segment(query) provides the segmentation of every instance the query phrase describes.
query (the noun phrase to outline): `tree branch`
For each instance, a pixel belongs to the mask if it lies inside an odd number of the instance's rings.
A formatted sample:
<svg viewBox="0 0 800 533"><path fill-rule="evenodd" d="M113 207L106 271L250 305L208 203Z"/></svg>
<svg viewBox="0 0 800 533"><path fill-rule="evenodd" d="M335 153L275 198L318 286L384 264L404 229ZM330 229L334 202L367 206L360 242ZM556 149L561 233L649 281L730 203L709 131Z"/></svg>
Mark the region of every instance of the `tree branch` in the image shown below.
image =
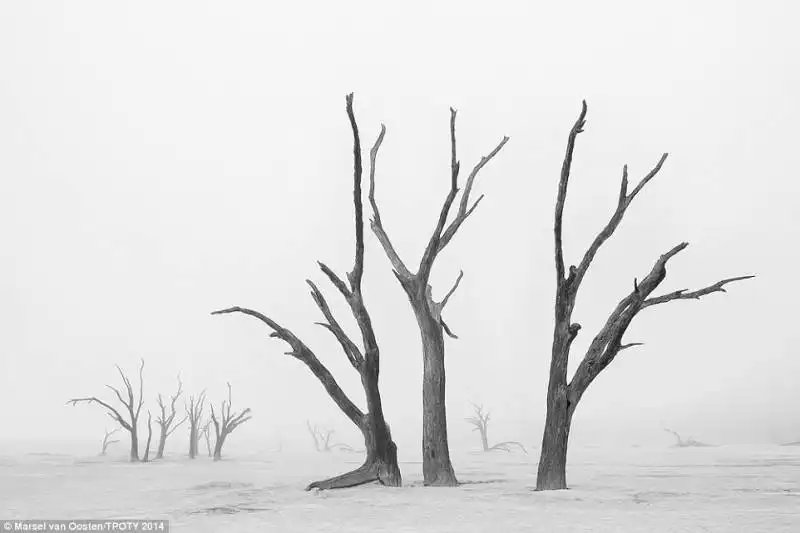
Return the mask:
<svg viewBox="0 0 800 533"><path fill-rule="evenodd" d="M327 323L317 323L327 329L336 337L352 366L359 372L364 360L364 358L356 344L348 336L336 320L331 311L322 293L312 281L306 280L311 289L311 295L317 305L327 320Z"/></svg>
<svg viewBox="0 0 800 533"><path fill-rule="evenodd" d="M560 287L565 278L565 272L563 254L562 234L563 220L563 214L574 149L577 135L582 132L587 112L587 105L585 100L583 100L581 113L569 133L567 146L565 156L563 160L555 211L554 233L555 239L555 260L558 286Z"/></svg>
<svg viewBox="0 0 800 533"><path fill-rule="evenodd" d="M452 295L458 287L464 275L463 270L461 270L454 284L438 305L439 311L443 310Z"/></svg>
<svg viewBox="0 0 800 533"><path fill-rule="evenodd" d="M363 427L364 414L349 398L339 385L331 373L308 347L288 329L284 328L268 317L257 311L239 307L233 307L210 313L214 315L237 313L241 313L252 316L260 320L273 330L270 336L284 340L293 350L286 353L302 361L318 379L334 401L351 421L359 428Z"/></svg>
<svg viewBox="0 0 800 533"><path fill-rule="evenodd" d="M115 408L96 397L85 397L81 398L76 398L68 400L65 404L71 404L75 406L79 403L91 403L93 402L98 404L110 411L109 415L125 429L131 432L132 427L120 414Z"/></svg>
<svg viewBox="0 0 800 533"><path fill-rule="evenodd" d="M382 124L380 133L373 146L370 151L370 185L368 197L373 211L373 217L371 221L371 228L381 244L397 275L406 280L410 279L412 275L399 256L392 243L382 224L380 213L375 197L375 174L376 162L378 151L383 141L386 131L385 125Z"/></svg>
<svg viewBox="0 0 800 533"><path fill-rule="evenodd" d="M355 209L355 223L356 245L355 258L353 270L348 276L353 291L356 292L360 291L361 282L363 274L364 250L363 221L362 190L361 186L362 172L361 146L358 128L353 109L353 92L346 96L346 110L350 122L353 135L354 177L354 190L353 194Z"/></svg>
<svg viewBox="0 0 800 533"><path fill-rule="evenodd" d="M450 241L463 223L476 208L484 197L482 194L471 206L468 206L471 192L476 176L485 165L494 158L510 139L507 135L500 142L487 156L483 156L479 162L473 169L468 178L460 201L459 209L455 218L447 228L441 238L439 243L438 252L441 252Z"/></svg>
<svg viewBox="0 0 800 533"><path fill-rule="evenodd" d="M689 245L685 242L679 244L660 256L647 276L639 284L635 283L633 291L620 301L607 320L604 326L592 341L568 386L569 390L575 396L574 406L591 383L601 371L611 363L619 351L626 347L639 344L637 342L627 346L622 344L621 339L633 319L643 307L645 301L649 294L666 278L666 263L673 257Z"/></svg>
<svg viewBox="0 0 800 533"><path fill-rule="evenodd" d="M428 278L433 262L439 251L440 247L440 241L450 209L458 192L458 177L460 169L460 163L457 159L455 126L457 113L455 109L450 108L451 163L451 186L440 211L439 218L421 259L417 276L423 283L427 283Z"/></svg>
<svg viewBox="0 0 800 533"><path fill-rule="evenodd" d="M742 276L724 279L717 282L704 288L689 292L685 289L680 290L660 296L646 299L644 303L643 307L647 307L675 300L688 299L698 299L703 296L717 292L727 292L723 285L737 281L754 278L754 275Z"/></svg>
<svg viewBox="0 0 800 533"><path fill-rule="evenodd" d="M574 272L569 289L572 295L576 294L579 287L594 258L602 245L611 237L621 222L628 207L639 192L660 170L669 155L665 152L656 165L639 183L632 193L627 194L628 178L627 164L623 169L623 176L620 188L620 192L617 206L610 220L602 230L595 238L584 255L579 265Z"/></svg>

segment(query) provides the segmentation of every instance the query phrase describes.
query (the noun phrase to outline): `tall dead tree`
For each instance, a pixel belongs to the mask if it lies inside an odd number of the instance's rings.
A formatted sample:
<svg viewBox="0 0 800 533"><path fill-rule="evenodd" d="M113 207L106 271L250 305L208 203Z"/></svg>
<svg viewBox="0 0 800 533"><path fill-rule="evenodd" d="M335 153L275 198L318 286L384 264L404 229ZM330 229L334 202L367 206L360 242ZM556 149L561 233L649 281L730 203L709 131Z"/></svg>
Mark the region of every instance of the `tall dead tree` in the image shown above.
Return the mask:
<svg viewBox="0 0 800 533"><path fill-rule="evenodd" d="M74 406L80 403L96 403L107 410L107 415L130 434L130 462L139 462L138 433L138 421L143 402L143 375L144 361L142 358L139 369L139 394L137 399L130 381L118 365L115 365L126 389L125 398L118 388L108 385L104 385L114 393L117 399L127 411L127 418L123 417L117 409L108 403L94 396L70 399L66 403Z"/></svg>
<svg viewBox="0 0 800 533"><path fill-rule="evenodd" d="M363 350L347 335L334 317L322 293L313 282L308 280L312 297L327 322L319 323L334 335L352 366L359 374L366 398L366 414L344 392L328 369L320 361L313 351L294 334L268 317L251 309L236 307L214 312L213 314L242 313L258 318L273 331L270 336L284 340L292 349L287 353L305 364L317 378L340 409L359 429L364 437L367 456L363 465L355 470L327 480L311 483L306 489L327 489L349 487L376 481L389 486L401 486L401 476L397 461L397 449L384 417L379 387L380 351L362 292L362 280L364 269L364 240L362 194L362 166L360 138L353 109L353 93L346 97L346 110L353 134L354 178L353 196L355 216L355 257L353 269L347 275L347 283L322 262L319 267L345 299L360 330Z"/></svg>
<svg viewBox="0 0 800 533"><path fill-rule="evenodd" d="M170 397L169 411L165 404L162 395L158 394L157 400L160 411L156 418L156 422L160 429L160 433L157 451L155 459L162 459L167 438L179 427L189 419L188 413L180 420L176 421L177 410L176 403L182 393L182 382L178 376L178 387L176 393Z"/></svg>
<svg viewBox="0 0 800 533"><path fill-rule="evenodd" d="M211 420L213 423L215 431L215 445L213 457L214 461L222 460L222 448L228 436L238 427L251 419L251 408L246 408L240 412L232 412L232 395L230 383L227 383L228 393L228 397L227 402L223 399L220 409L220 418L218 419L214 410L213 404L209 403L211 414Z"/></svg>
<svg viewBox="0 0 800 533"><path fill-rule="evenodd" d="M199 438L199 425L202 418L206 397L205 391L202 391L198 397L190 396L187 404L185 404L185 409L189 424L189 457L192 459L196 458Z"/></svg>
<svg viewBox="0 0 800 533"><path fill-rule="evenodd" d="M454 486L458 484L451 462L448 443L445 398L446 381L445 376L445 356L444 333L453 338L458 338L448 327L442 317L442 311L457 288L463 276L462 270L453 285L440 302L434 301L429 280L436 259L464 222L474 211L483 198L483 194L470 206L470 195L477 174L503 147L510 138L506 137L487 155L481 158L468 177L454 218L448 225L447 220L459 191L458 181L460 164L457 158L455 125L457 112L451 108L450 125L451 154L450 189L443 203L436 225L424 251L416 272L412 273L400 257L383 226L375 195L375 165L378 151L387 129L382 125L380 134L370 153L370 183L369 198L373 212L371 227L382 246L392 266L394 274L407 295L418 324L422 343L423 365L423 472L425 485L444 486Z"/></svg>
<svg viewBox="0 0 800 533"><path fill-rule="evenodd" d="M99 456L105 456L107 451L108 446L114 443L118 443L120 441L114 438L112 441L111 437L118 432L121 428L116 428L111 431L104 430L105 434L102 444L102 448Z"/></svg>
<svg viewBox="0 0 800 533"><path fill-rule="evenodd" d="M472 404L475 412L474 416L465 419L470 425L474 426L473 431L478 431L481 439L482 449L483 452L503 451L510 452L512 447L516 446L527 455L527 451L522 443L515 441L505 441L489 446L488 433L488 427L491 413L483 411L483 406Z"/></svg>
<svg viewBox="0 0 800 533"><path fill-rule="evenodd" d="M554 222L556 278L555 321L547 399L547 411L537 478L537 490L566 489L566 461L569 432L574 411L587 388L621 351L642 344L623 342L623 338L630 324L642 309L677 300L696 299L715 292L725 292L724 285L754 276L743 276L724 279L706 287L692 291L684 289L657 296L650 296L666 277L666 263L689 245L685 241L660 256L648 274L639 281L634 278L632 291L618 303L599 332L593 339L571 380L567 382L567 371L570 347L581 328L580 324L572 322L572 314L579 288L598 250L615 231L634 199L650 180L656 176L667 158L666 152L654 167L632 191L628 192L628 168L624 166L616 208L609 221L592 242L578 265L565 269L562 242L562 220L576 137L583 131L587 109L585 100L580 115L570 131L559 183Z"/></svg>

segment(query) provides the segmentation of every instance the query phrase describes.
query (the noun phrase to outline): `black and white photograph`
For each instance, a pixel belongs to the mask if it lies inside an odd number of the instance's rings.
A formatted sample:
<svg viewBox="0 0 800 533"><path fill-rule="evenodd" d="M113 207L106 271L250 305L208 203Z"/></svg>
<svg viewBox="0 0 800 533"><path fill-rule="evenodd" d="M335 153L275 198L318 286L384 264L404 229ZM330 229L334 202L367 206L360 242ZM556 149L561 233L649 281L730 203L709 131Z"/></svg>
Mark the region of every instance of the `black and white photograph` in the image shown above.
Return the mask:
<svg viewBox="0 0 800 533"><path fill-rule="evenodd" d="M444 0L424 2L200 0L19 0L0 5L0 530L183 533L470 533L768 533L800 533L800 283L800 179L796 157L800 143L800 5L788 0L559 2Z"/></svg>

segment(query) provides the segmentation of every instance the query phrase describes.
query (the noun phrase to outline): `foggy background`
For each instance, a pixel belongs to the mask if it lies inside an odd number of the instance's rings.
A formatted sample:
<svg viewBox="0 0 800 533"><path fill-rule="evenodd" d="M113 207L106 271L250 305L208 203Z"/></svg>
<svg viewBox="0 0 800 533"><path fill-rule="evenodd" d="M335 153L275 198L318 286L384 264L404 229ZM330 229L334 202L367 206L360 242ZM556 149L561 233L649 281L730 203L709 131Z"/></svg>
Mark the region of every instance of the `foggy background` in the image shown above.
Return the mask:
<svg viewBox="0 0 800 533"><path fill-rule="evenodd" d="M585 132L578 139L565 214L565 261L575 264L614 210L623 163L635 184L667 150L669 161L636 201L589 271L573 317L584 326L572 349L571 369L616 303L662 254L685 239L691 246L670 262L669 275L659 292L704 286L727 276L758 275L698 301L679 301L648 309L633 323L626 340L646 345L623 352L584 397L571 433L576 444L672 444L662 426L716 444L781 442L800 438L796 304L798 222L796 165L800 42L793 34L798 9L792 2L671 2L666 6L637 2L408 2L391 6L377 3L117 2L6 2L0 5L0 422L3 440L99 439L112 423L98 406L65 407L68 397L96 395L110 399L104 384L118 385L117 363L134 379L139 358L145 358L145 404L154 410L156 393L172 394L179 371L188 394L205 388L217 405L232 382L235 408L252 407L255 418L237 431L230 445L311 447L304 420L337 429L337 439L361 447L360 436L304 365L291 357L263 324L245 315L210 316L210 311L234 305L256 308L296 333L312 348L358 405L365 405L358 379L332 335L312 323L321 319L303 280L316 280L348 331L355 332L353 317L314 263L322 259L343 277L353 262L352 141L343 97L353 90L365 157L383 121L388 131L378 160L377 195L385 227L408 266L417 265L449 186L449 106L458 109L459 156L465 173L506 134L512 140L480 174L473 194L487 196L435 265L433 296L441 298L462 268L466 275L443 316L460 340L447 340L448 416L452 450L477 449L479 440L462 418L471 414L470 400L491 409L490 441L514 439L538 447L544 415L555 284L552 233L553 208L567 134L585 97L590 107ZM367 226L364 290L382 351L381 394L402 460L420 455L422 357L417 323L377 241ZM176 432L167 450L185 449L185 431Z"/></svg>

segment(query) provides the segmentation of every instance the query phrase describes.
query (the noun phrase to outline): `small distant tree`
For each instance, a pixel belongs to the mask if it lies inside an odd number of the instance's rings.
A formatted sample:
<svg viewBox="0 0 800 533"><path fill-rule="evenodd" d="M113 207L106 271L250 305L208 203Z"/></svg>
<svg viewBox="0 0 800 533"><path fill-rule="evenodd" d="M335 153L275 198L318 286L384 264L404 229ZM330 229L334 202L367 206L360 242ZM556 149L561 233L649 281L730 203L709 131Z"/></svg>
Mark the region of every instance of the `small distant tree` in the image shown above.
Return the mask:
<svg viewBox="0 0 800 533"><path fill-rule="evenodd" d="M663 430L667 432L674 436L676 440L674 447L707 447L712 446L694 439L690 436L685 440L676 432L670 429L666 428Z"/></svg>
<svg viewBox="0 0 800 533"><path fill-rule="evenodd" d="M189 424L189 457L192 459L196 458L199 438L199 425L201 421L206 399L206 394L203 390L198 397L190 396L187 404L185 404L185 409Z"/></svg>
<svg viewBox="0 0 800 533"><path fill-rule="evenodd" d="M481 439L482 451L486 452L499 451L503 451L510 452L512 447L517 447L527 455L527 451L522 443L515 441L504 441L489 447L488 434L488 425L490 418L490 414L487 410L484 414L483 407L472 403L473 408L475 412L474 416L465 419L470 425L474 426L473 431L478 431Z"/></svg>
<svg viewBox="0 0 800 533"><path fill-rule="evenodd" d="M240 412L232 412L232 395L230 383L227 383L228 393L228 400L221 403L220 414L220 418L218 419L214 410L213 404L210 403L211 417L215 431L215 445L213 457L215 461L221 460L222 456L222 448L228 436L238 427L251 419L251 408L246 408Z"/></svg>
<svg viewBox="0 0 800 533"><path fill-rule="evenodd" d="M210 426L213 420L209 419L203 426L200 431L200 436L204 438L206 444L208 457L213 457L213 450L211 445L211 441Z"/></svg>
<svg viewBox="0 0 800 533"><path fill-rule="evenodd" d="M354 452L357 451L348 444L340 443L331 443L331 440L336 430L326 429L319 429L315 424L313 428L307 419L306 423L308 430L313 439L315 448L317 452L329 452L338 449L350 452Z"/></svg>
<svg viewBox="0 0 800 533"><path fill-rule="evenodd" d="M112 441L111 437L118 432L121 428L116 428L111 431L105 430L104 429L105 435L103 439L101 451L99 455L101 456L105 456L109 445L120 442L114 438Z"/></svg>
<svg viewBox="0 0 800 533"><path fill-rule="evenodd" d="M70 399L66 403L75 406L80 403L96 403L107 410L107 415L130 434L130 462L139 462L138 435L138 421L143 402L143 374L144 362L142 358L139 369L139 391L137 399L130 381L119 366L115 365L126 389L126 394L124 398L119 389L110 385L106 385L115 395L127 412L127 417L123 417L117 409L108 403L94 396Z"/></svg>
<svg viewBox="0 0 800 533"><path fill-rule="evenodd" d="M565 489L568 439L575 409L589 386L614 360L620 352L642 344L624 342L625 335L630 325L642 309L679 300L696 300L713 293L726 292L725 285L754 276L742 276L724 279L698 290L683 289L656 296L652 295L667 276L667 262L689 245L685 241L660 256L648 274L640 279L634 278L632 291L621 299L590 343L571 380L567 380L570 349L581 328L580 324L571 320L580 286L597 253L619 226L629 207L640 192L659 172L667 158L666 153L632 190L628 189L628 168L624 166L615 210L604 227L591 243L578 264L566 268L562 240L563 216L576 138L583 130L588 109L584 100L581 113L571 129L561 170L555 209L554 228L556 279L555 315L549 379L546 401L546 417L536 485L537 490Z"/></svg>
<svg viewBox="0 0 800 533"><path fill-rule="evenodd" d="M178 385L176 393L170 397L169 411L167 408L161 394L159 394L157 400L161 415L157 415L156 422L160 429L160 433L157 451L155 458L160 459L163 457L166 441L169 436L179 427L188 420L188 414L178 421L175 420L177 414L176 403L182 393L182 383L179 376L177 377Z"/></svg>

